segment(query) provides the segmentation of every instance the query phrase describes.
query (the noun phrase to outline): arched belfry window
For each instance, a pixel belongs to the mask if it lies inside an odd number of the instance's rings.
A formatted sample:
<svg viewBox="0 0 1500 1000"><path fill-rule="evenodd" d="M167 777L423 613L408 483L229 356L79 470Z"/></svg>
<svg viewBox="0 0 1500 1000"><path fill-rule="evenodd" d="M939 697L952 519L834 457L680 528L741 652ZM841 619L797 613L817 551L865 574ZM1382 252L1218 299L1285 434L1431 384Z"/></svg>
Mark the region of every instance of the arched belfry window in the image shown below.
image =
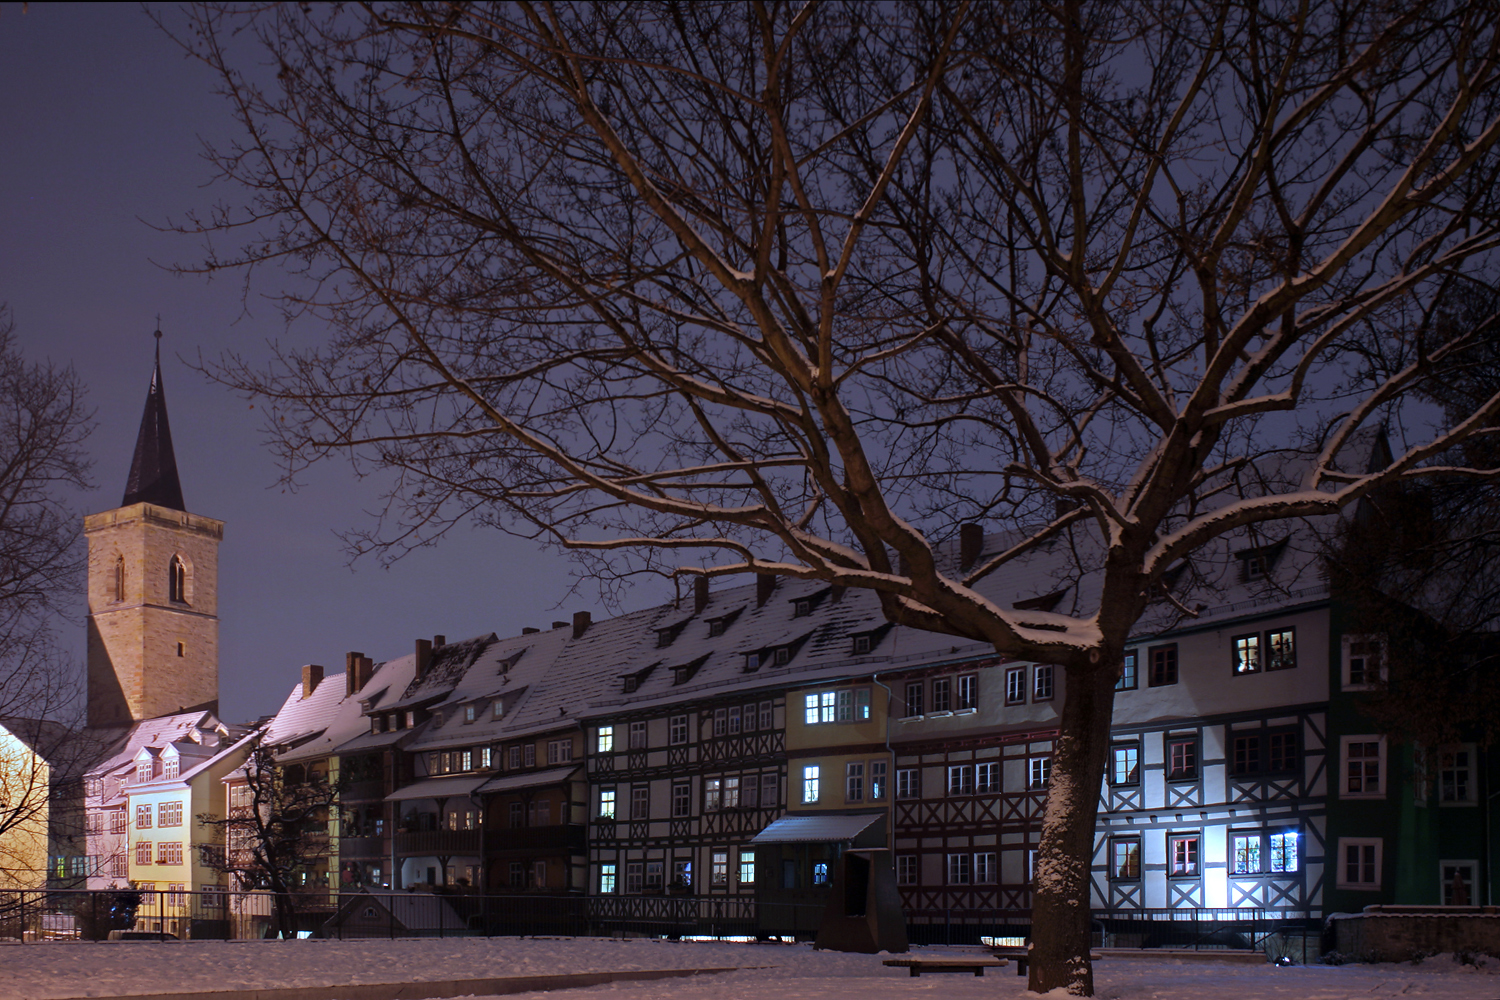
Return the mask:
<svg viewBox="0 0 1500 1000"><path fill-rule="evenodd" d="M169 600L177 602L187 602L187 572L185 564L181 558L174 555L169 563Z"/></svg>
<svg viewBox="0 0 1500 1000"><path fill-rule="evenodd" d="M125 600L125 563L122 555L117 555L114 571L114 601L121 602Z"/></svg>

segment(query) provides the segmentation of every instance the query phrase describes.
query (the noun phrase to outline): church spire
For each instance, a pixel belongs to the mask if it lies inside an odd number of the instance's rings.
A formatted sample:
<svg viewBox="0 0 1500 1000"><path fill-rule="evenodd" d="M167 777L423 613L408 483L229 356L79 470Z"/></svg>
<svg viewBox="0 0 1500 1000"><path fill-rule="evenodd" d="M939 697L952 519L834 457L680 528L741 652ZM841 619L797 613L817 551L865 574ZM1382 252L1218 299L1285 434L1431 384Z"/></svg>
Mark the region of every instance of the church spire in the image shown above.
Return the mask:
<svg viewBox="0 0 1500 1000"><path fill-rule="evenodd" d="M157 343L154 369L124 496L121 507L143 502L181 511L185 509L168 422L160 365L160 345L161 333L159 329L155 333Z"/></svg>

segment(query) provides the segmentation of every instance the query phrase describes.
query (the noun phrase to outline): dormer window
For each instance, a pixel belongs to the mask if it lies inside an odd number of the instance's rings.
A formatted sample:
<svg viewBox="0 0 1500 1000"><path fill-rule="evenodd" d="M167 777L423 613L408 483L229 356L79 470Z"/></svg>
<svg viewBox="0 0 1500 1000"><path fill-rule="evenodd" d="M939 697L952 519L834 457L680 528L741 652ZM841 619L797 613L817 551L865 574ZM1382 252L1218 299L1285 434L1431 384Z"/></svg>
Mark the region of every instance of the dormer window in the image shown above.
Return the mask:
<svg viewBox="0 0 1500 1000"><path fill-rule="evenodd" d="M387 731L396 731L398 728L399 713L392 712L387 716Z"/></svg>
<svg viewBox="0 0 1500 1000"><path fill-rule="evenodd" d="M780 647L775 650L775 664L778 666L783 666L789 663L791 656L791 650L787 647Z"/></svg>
<svg viewBox="0 0 1500 1000"><path fill-rule="evenodd" d="M854 655L862 655L870 653L871 649L871 636L867 635L856 635L853 639L853 647L852 651Z"/></svg>
<svg viewBox="0 0 1500 1000"><path fill-rule="evenodd" d="M501 719L504 713L504 703L502 699L497 699L492 704L492 719Z"/></svg>
<svg viewBox="0 0 1500 1000"><path fill-rule="evenodd" d="M723 635L726 629L726 623L723 618L709 620L709 637L718 637Z"/></svg>
<svg viewBox="0 0 1500 1000"><path fill-rule="evenodd" d="M370 732L373 734L377 734L382 732L382 717L377 715L371 716L370 723Z"/></svg>
<svg viewBox="0 0 1500 1000"><path fill-rule="evenodd" d="M415 728L416 724L416 714L415 710L407 710L405 714L405 728L410 729Z"/></svg>
<svg viewBox="0 0 1500 1000"><path fill-rule="evenodd" d="M168 778L177 778L179 775L179 760L176 758L168 758L163 761L163 777Z"/></svg>
<svg viewBox="0 0 1500 1000"><path fill-rule="evenodd" d="M640 688L641 679L638 674L631 674L624 677L624 693L630 694L635 692Z"/></svg>
<svg viewBox="0 0 1500 1000"><path fill-rule="evenodd" d="M803 617L811 614L813 605L811 601L807 599L799 599L794 602L794 617Z"/></svg>
<svg viewBox="0 0 1500 1000"><path fill-rule="evenodd" d="M168 577L169 589L169 600L180 603L187 603L187 576L185 564L179 556L174 555L170 561Z"/></svg>
<svg viewBox="0 0 1500 1000"><path fill-rule="evenodd" d="M761 653L757 651L745 654L745 663L744 670L751 671L758 670L761 665Z"/></svg>
<svg viewBox="0 0 1500 1000"><path fill-rule="evenodd" d="M1235 553L1241 563L1240 582L1251 582L1269 578L1288 541L1284 538L1282 541L1269 545L1241 550Z"/></svg>
<svg viewBox="0 0 1500 1000"><path fill-rule="evenodd" d="M153 778L153 762L149 757L138 761L136 767L136 781L139 783L145 783L150 782Z"/></svg>
<svg viewBox="0 0 1500 1000"><path fill-rule="evenodd" d="M464 719L465 723L472 723L476 720L478 707L475 705L467 705L464 709Z"/></svg>

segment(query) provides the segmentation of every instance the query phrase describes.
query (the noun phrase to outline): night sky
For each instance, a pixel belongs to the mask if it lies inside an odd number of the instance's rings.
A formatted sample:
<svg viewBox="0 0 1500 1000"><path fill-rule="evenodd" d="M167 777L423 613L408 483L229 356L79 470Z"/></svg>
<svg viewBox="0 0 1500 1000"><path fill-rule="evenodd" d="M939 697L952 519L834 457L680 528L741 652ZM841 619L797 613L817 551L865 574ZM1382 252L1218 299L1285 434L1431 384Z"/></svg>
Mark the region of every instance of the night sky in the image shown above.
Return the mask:
<svg viewBox="0 0 1500 1000"><path fill-rule="evenodd" d="M160 321L167 406L188 510L227 522L220 555L221 707L225 719L242 722L277 708L308 661L341 671L347 650L359 650L379 660L410 652L414 638L440 633L455 639L495 630L504 636L585 610L603 614L591 592L568 598L571 565L565 558L493 532L462 529L436 548L415 553L383 571L372 559L349 565L334 531L365 525L379 498L378 482L356 480L347 464L327 464L296 492L283 492L250 403L212 384L184 363L232 349L261 358L267 340L298 341L320 335L315 327L286 329L273 305L233 280L174 276L161 265L193 262L199 245L191 238L153 228L217 200L235 201L238 190L209 184L212 172L200 156L200 138L223 140L233 126L206 70L183 55L134 5L0 3L0 302L9 302L25 355L74 365L86 383L99 425L90 441L96 490L74 500L81 515L119 505L150 376L154 329ZM61 625L78 660L84 655L81 593L71 621ZM637 592L631 606L654 603L662 594Z"/></svg>

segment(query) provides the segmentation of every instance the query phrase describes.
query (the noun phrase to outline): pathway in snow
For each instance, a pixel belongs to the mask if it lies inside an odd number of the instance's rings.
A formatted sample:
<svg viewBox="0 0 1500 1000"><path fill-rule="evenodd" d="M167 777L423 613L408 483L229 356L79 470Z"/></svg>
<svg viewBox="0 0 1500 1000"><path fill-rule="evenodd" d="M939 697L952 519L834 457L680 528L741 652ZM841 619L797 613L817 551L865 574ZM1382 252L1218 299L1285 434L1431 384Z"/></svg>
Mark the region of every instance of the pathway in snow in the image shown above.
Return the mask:
<svg viewBox="0 0 1500 1000"><path fill-rule="evenodd" d="M408 982L597 971L736 966L743 971L699 978L615 984L587 989L511 995L537 1000L728 1000L749 997L772 1000L957 1000L1026 997L1024 980L1008 968L990 971L984 978L947 974L910 978L905 970L883 968L880 956L821 953L804 946L679 943L640 940L495 938L434 940L56 943L0 946L0 1000L54 1000L77 997L369 983ZM1400 997L1500 1000L1500 962L1481 970L1461 967L1444 957L1412 965L1277 968L1228 964L1106 959L1095 966L1099 996L1124 1000L1343 1000Z"/></svg>

